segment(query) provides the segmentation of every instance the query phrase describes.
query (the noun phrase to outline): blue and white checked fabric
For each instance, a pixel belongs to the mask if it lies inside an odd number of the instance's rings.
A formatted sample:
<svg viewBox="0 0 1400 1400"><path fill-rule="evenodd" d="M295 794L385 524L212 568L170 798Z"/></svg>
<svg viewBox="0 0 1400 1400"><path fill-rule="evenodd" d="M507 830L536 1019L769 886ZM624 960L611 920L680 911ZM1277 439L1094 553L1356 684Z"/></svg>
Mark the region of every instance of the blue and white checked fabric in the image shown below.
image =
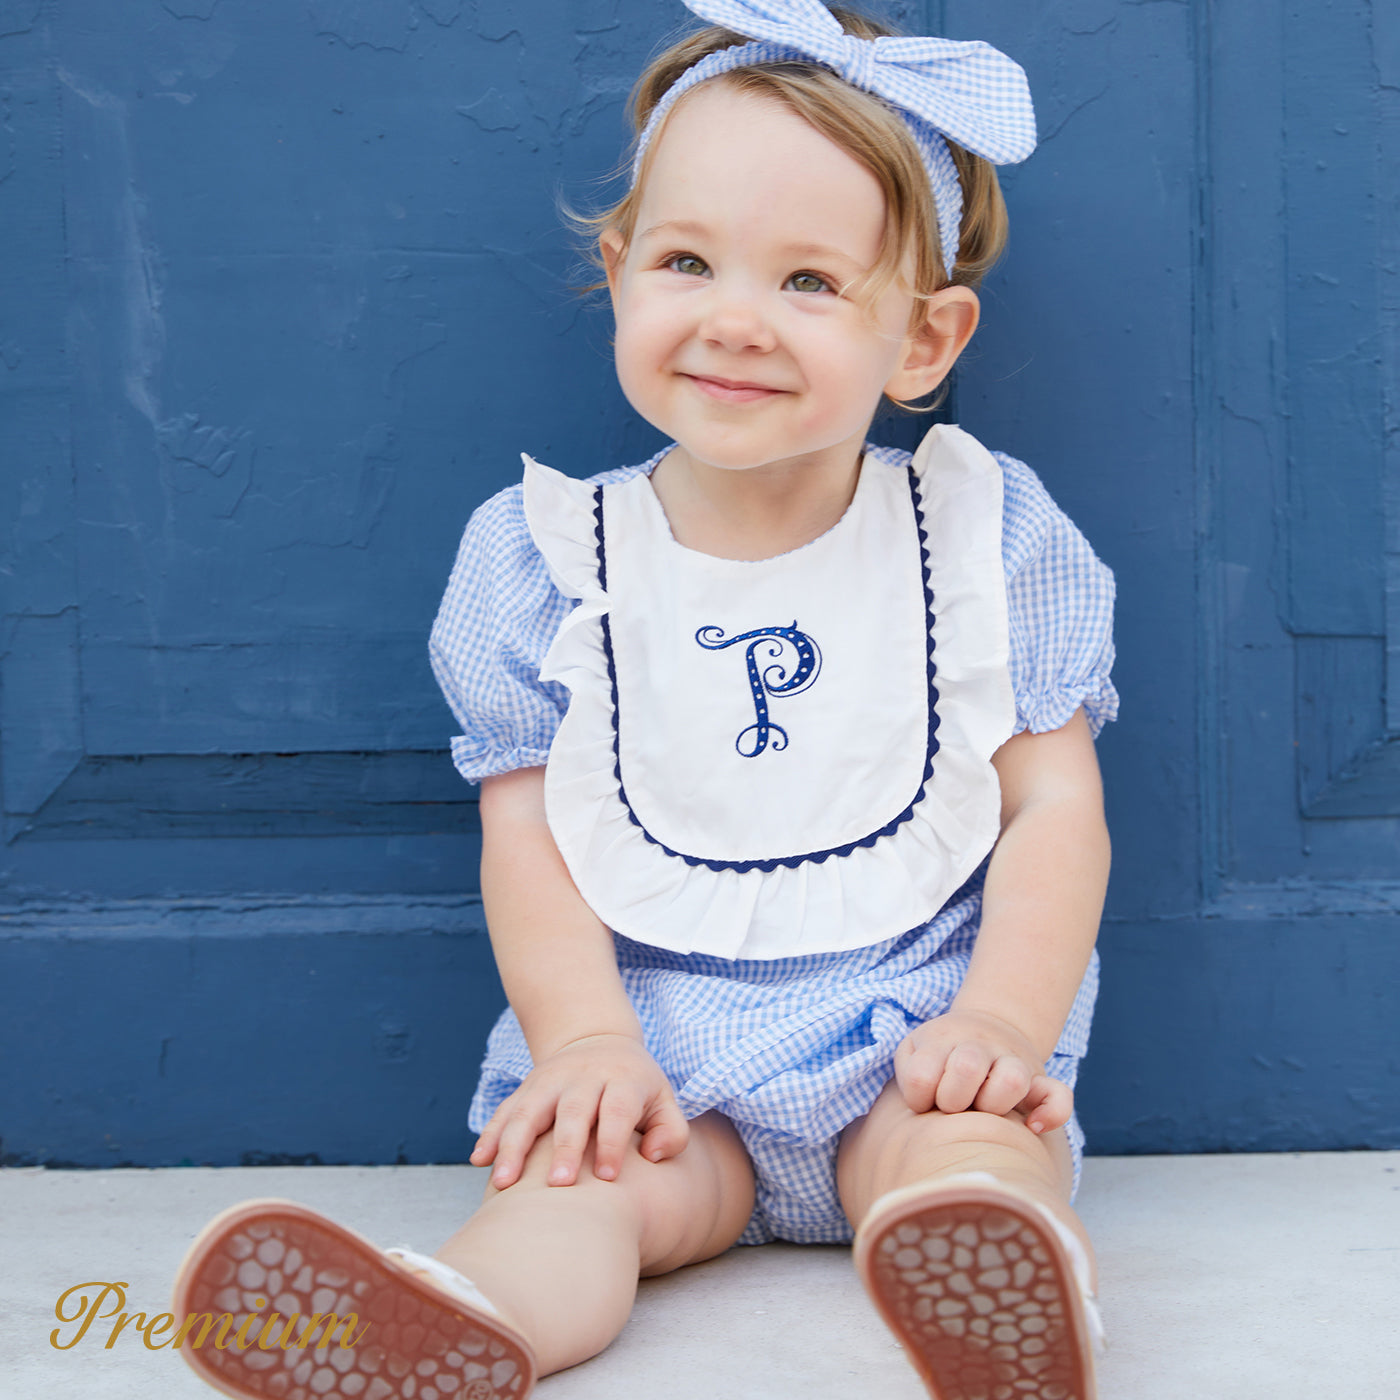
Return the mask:
<svg viewBox="0 0 1400 1400"><path fill-rule="evenodd" d="M759 1200L743 1241L839 1242L851 1237L834 1188L835 1151L841 1128L866 1112L891 1075L895 1050L910 1028L946 1010L962 982L981 915L980 871L927 925L892 940L847 952L768 960L735 960L678 954L617 937L619 968L653 1053L668 1074L688 1118L715 1108L733 1121L756 1166ZM539 664L572 602L554 589L527 527L519 485L487 500L468 524L429 643L433 667L463 732L453 739L453 761L468 780L544 763L568 698L564 688L538 680ZM1010 665L1019 729L1043 732L1062 726L1082 704L1095 734L1118 712L1111 680L1113 579L1028 466L1002 454L994 454L1004 471L1003 554L1008 594ZM513 1012L505 1012L492 1033L469 1121L477 1132L531 1069L529 1052ZM1096 958L1084 980L1048 1071L1072 1087L1086 1044L1098 981ZM668 448L646 462L598 474L594 483L622 481L653 468ZM867 444L870 453L902 467L910 453ZM1068 1128L1078 1176L1083 1139L1075 1120Z"/></svg>
<svg viewBox="0 0 1400 1400"><path fill-rule="evenodd" d="M961 185L944 137L998 165L1023 161L1036 147L1035 115L1023 69L987 43L954 41L928 36L888 36L869 41L846 33L821 0L684 0L689 9L706 20L758 41L711 53L687 70L658 102L638 140L632 178L638 180L644 152L678 98L699 83L736 68L792 61L814 61L830 68L854 86L882 97L902 114L913 136L931 180L946 271L951 276L956 261L963 204Z"/></svg>
<svg viewBox="0 0 1400 1400"><path fill-rule="evenodd" d="M521 485L513 485L482 504L469 521L430 638L430 656L437 679L463 732L451 740L454 763L467 781L544 763L569 697L562 685L539 681L538 669L559 625L574 604L555 590L526 525ZM1113 577L1027 465L996 452L1004 473L1003 552L1008 594L1010 671L1017 708L1017 731L1046 732L1062 726L1082 704L1095 734L1117 714L1118 698L1109 677L1114 658L1112 638ZM645 462L590 477L595 484L621 481L653 469L667 448ZM907 451L867 444L867 451L901 466L910 459Z"/></svg>
<svg viewBox="0 0 1400 1400"><path fill-rule="evenodd" d="M755 1244L778 1238L800 1243L843 1243L852 1237L835 1188L835 1157L841 1130L869 1110L892 1074L895 1050L910 1030L947 1009L965 976L981 913L981 871L927 927L856 952L760 961L734 961L702 955L680 955L618 937L616 943L624 987L637 1010L648 1048L666 1071L687 1119L715 1109L731 1120L754 1163L757 1189L755 1211L740 1242ZM493 1030L471 1112L471 1125L477 1132L531 1069L531 1058L517 1019L507 1010ZM1084 979L1048 1071L1072 1087L1086 1044L1099 977L1096 957ZM1068 1125L1077 1185L1084 1138L1076 1120Z"/></svg>

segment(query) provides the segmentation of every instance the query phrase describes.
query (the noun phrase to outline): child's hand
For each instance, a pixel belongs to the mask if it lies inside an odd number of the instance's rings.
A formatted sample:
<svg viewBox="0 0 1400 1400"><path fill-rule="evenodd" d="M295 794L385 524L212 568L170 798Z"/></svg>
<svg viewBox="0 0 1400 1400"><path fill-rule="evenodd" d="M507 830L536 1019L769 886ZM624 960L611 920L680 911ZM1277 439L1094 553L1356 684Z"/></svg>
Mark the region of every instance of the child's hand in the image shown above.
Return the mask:
<svg viewBox="0 0 1400 1400"><path fill-rule="evenodd" d="M553 1128L553 1154L548 1176L549 1185L571 1185L577 1180L583 1153L596 1126L593 1174L604 1181L616 1178L633 1131L643 1134L639 1150L650 1161L660 1161L682 1152L690 1134L666 1076L638 1039L622 1034L598 1034L565 1045L534 1068L514 1094L502 1102L481 1135L469 1161L476 1165L496 1164L490 1183L501 1190L519 1180L524 1162L537 1139Z"/></svg>
<svg viewBox="0 0 1400 1400"><path fill-rule="evenodd" d="M1067 1123L1073 1108L1073 1094L1066 1084L1047 1076L1029 1041L1013 1025L987 1013L954 1009L916 1028L902 1042L895 1056L896 1079L907 1104L914 1112L923 1113L935 1108L950 1114L971 1108L1000 1115L1019 1110L1033 1132L1042 1133Z"/></svg>

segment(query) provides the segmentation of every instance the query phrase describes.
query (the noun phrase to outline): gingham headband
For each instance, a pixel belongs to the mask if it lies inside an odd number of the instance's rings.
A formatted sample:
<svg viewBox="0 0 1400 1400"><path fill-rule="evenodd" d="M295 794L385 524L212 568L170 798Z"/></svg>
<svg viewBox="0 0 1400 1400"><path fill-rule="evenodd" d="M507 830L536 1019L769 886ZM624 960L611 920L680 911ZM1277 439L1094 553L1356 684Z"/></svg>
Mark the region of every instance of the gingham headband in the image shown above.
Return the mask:
<svg viewBox="0 0 1400 1400"><path fill-rule="evenodd" d="M856 87L880 96L899 111L915 140L931 182L946 270L950 277L956 263L963 206L961 183L944 137L997 165L1023 161L1036 146L1035 118L1024 70L1009 57L984 42L958 42L935 37L893 36L867 40L847 34L821 0L683 0L699 17L757 41L711 53L687 70L658 102L639 138L631 179L636 185L646 148L680 95L720 73L754 65L797 61L821 63Z"/></svg>

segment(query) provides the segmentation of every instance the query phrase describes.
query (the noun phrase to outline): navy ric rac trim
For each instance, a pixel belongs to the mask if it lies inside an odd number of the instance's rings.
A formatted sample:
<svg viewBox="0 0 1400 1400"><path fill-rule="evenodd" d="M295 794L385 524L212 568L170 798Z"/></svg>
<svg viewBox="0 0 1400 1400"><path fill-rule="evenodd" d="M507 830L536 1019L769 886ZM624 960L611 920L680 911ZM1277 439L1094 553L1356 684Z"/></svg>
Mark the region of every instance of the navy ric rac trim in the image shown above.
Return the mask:
<svg viewBox="0 0 1400 1400"><path fill-rule="evenodd" d="M833 848L780 858L740 861L712 860L672 850L648 832L629 803L620 769L618 684L608 616L606 612L601 616L601 630L612 698L614 773L620 798L634 824L646 839L667 855L683 860L687 865L745 873L757 869L768 873L779 867L795 868L807 862L822 863L832 856L847 857L857 848L873 846L878 839L894 834L899 827L911 819L933 773L933 761L939 747L936 732L940 722L937 712L938 693L935 683L934 639L931 634L935 620L924 518L917 478L910 464L907 473L920 548L921 571L930 636L927 663L929 719L926 758L919 790L908 806L890 822L861 839ZM606 563L603 506L604 487L600 485L595 490L596 549L599 586L606 592Z"/></svg>

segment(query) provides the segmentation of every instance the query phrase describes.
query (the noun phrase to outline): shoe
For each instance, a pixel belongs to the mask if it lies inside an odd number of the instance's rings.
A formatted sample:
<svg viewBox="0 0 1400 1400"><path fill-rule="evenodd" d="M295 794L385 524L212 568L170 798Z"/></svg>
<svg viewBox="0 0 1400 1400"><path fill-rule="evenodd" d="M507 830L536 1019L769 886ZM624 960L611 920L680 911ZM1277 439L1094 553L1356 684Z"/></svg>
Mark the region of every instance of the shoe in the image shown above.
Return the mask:
<svg viewBox="0 0 1400 1400"><path fill-rule="evenodd" d="M934 1400L1094 1400L1093 1351L1102 1344L1102 1330L1090 1288L1088 1259L1080 1241L1044 1207L978 1171L914 1185L881 1196L856 1234L854 1261L871 1299L910 1357Z"/></svg>
<svg viewBox="0 0 1400 1400"><path fill-rule="evenodd" d="M285 1400L525 1400L538 1373L531 1347L465 1279L439 1262L399 1250L388 1254L353 1232L294 1202L265 1199L246 1202L219 1214L197 1236L177 1274L172 1305L181 1355L203 1380L228 1396ZM199 1320L184 1327L191 1314L210 1315L211 1325ZM317 1313L324 1317L313 1336L308 1324ZM434 1273L437 1283L422 1278L415 1268Z"/></svg>

